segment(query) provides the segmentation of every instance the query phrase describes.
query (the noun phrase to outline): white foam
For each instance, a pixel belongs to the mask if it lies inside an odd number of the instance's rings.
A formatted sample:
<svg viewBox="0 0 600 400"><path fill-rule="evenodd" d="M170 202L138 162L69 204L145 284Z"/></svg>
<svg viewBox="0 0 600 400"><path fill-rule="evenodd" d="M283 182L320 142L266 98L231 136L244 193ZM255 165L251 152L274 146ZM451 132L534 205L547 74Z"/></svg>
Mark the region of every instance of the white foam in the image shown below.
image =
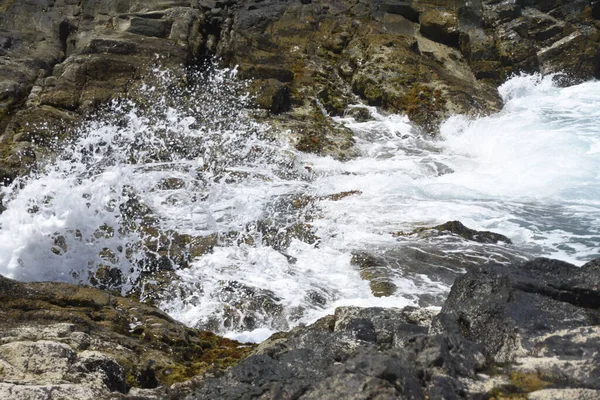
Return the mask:
<svg viewBox="0 0 600 400"><path fill-rule="evenodd" d="M600 146L600 82L590 82L568 88L556 88L548 77L518 76L499 88L506 104L501 113L477 119L451 117L442 127L442 139L421 137L403 116L379 114L371 108L375 120L359 123L350 118L338 119L356 132L356 146L362 156L346 162L296 152L283 143L270 141L264 127L244 116L245 101L228 88L231 72L224 72L207 81L208 88L187 103L152 86L144 89L156 102L151 112L129 102L116 106L118 121L102 118L83 127L73 144L41 173L4 189L7 210L0 215L0 273L19 280L50 280L86 283L102 264L119 269L126 279L125 292L138 282L146 253L140 232L127 226L140 223L144 216L127 217L126 208L146 204L162 231L172 230L196 236L237 231L254 239L216 246L212 252L194 259L189 268L176 271L178 279L160 305L174 317L192 326L214 327L241 341L261 341L274 331L313 321L343 305L397 307L416 305L423 294L442 296L450 286L399 264L387 277L398 288L391 297L374 297L358 266L351 264L352 253L363 251L377 255L403 250L423 253L419 239L396 237L391 233L458 220L472 228L506 234L515 244L484 248L481 244L439 247L443 260L463 253L482 262L500 259L511 251L516 259L542 254L580 264L597 255L600 244ZM276 221L277 230L308 223L319 240L313 245L294 238L287 249L276 249L261 242L262 232L254 228L257 221ZM291 197L320 198L314 210L296 210L289 205ZM346 191L360 191L336 201L325 196ZM168 188L160 188L165 179L180 182ZM431 267L446 268L442 261L431 261ZM444 245L442 238L429 246Z"/></svg>

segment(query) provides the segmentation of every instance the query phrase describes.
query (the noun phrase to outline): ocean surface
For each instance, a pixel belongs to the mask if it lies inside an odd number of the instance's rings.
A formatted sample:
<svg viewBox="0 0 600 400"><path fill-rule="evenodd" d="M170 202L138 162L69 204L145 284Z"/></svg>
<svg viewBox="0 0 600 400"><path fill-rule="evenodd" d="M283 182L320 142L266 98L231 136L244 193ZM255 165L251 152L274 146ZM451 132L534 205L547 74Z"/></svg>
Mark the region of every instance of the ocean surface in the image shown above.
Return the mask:
<svg viewBox="0 0 600 400"><path fill-rule="evenodd" d="M299 152L244 111L251 99L244 95L244 84L234 79L235 70L224 70L196 77L198 86L187 88L176 85L176 78L158 70L152 85L141 86L138 97L146 102L120 101L87 121L47 166L3 189L5 211L0 216L0 274L23 281L58 281L99 285L152 297L171 316L191 326L208 329L242 340L261 341L275 331L314 321L340 305L439 307L456 277L475 264L521 262L541 255L580 265L600 255L600 81L564 88L554 86L551 77L516 76L498 88L506 106L497 114L475 118L453 116L442 125L440 138L424 137L404 116L380 114L371 108L372 121L358 122L351 118L336 118L355 132L357 158L346 162ZM513 240L509 243L485 244L421 229L457 219L469 228L497 232Z"/></svg>

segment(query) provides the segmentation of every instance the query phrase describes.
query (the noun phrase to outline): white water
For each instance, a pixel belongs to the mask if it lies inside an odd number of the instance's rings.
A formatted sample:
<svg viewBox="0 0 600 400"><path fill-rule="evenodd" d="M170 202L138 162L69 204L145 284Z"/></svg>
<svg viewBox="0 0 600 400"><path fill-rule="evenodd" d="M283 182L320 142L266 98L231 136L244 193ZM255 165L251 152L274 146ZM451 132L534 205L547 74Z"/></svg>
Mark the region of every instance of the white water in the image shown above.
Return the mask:
<svg viewBox="0 0 600 400"><path fill-rule="evenodd" d="M213 251L193 259L188 268L179 268L175 255L172 287L162 293L161 308L188 325L210 328L244 340L262 340L273 331L312 321L341 305L392 306L439 304L457 273L474 264L518 261L537 256L560 258L578 265L600 255L600 82L591 82L568 88L553 87L551 79L528 76L514 78L499 89L507 105L500 114L472 120L455 116L442 125L442 140L423 139L402 116L383 116L372 110L374 121L358 123L351 119L340 119L355 131L360 158L346 162L297 152L286 144L269 138L265 127L252 121L243 111L248 99L234 95L240 88L224 70L190 91L166 90L173 77L159 77L157 87L142 88L152 107L126 102L114 106L112 111L81 128L75 141L48 168L4 190L6 211L0 215L0 274L23 281L48 280L88 283L107 269L120 270L121 279L107 283L126 292L148 282L156 268L147 257L160 252L148 239L158 231L173 239L173 232L201 237L218 232L222 236ZM470 228L501 233L512 239L514 244L483 245L453 237L424 237L395 234L458 219ZM375 269L396 289L392 296L375 298L351 255L367 253L376 258ZM309 232L277 245L268 236L298 228ZM361 191L334 201L329 195L349 191Z"/></svg>

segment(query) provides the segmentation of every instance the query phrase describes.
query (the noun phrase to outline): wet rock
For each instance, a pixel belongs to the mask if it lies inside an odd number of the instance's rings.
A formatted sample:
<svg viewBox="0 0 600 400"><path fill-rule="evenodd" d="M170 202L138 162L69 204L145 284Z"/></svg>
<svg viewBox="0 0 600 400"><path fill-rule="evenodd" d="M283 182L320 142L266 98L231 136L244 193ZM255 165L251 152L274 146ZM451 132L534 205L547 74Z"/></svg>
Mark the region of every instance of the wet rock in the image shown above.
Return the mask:
<svg viewBox="0 0 600 400"><path fill-rule="evenodd" d="M283 330L290 328L284 316L284 307L281 305L280 300L272 291L254 287L235 281L219 281L216 297L225 305L222 314L212 320L213 325L208 324L202 328L214 331L225 328L230 330L234 329L251 331L261 326L269 325L276 329Z"/></svg>
<svg viewBox="0 0 600 400"><path fill-rule="evenodd" d="M427 40L419 35L418 14L435 11L431 5L414 7L410 5L392 3L355 6L353 1L318 4L278 3L253 3L246 12L233 15L232 29L220 34L226 39L219 50L219 55L239 65L243 76L250 76L260 79L275 79L290 86L291 115L295 115L314 100L319 100L326 112L340 116L357 95L372 105L380 106L391 111L406 111L413 85L419 85L419 92L423 91L422 86L427 86L432 93L439 89L439 99L432 95L425 99L430 105L435 101L435 106L410 113L423 119L414 121L432 131L450 110L459 109L465 112L476 107L484 109L498 102L494 93L478 85L458 52L454 53L443 45L423 44L416 42ZM318 151L328 145L337 135L333 130L316 139L309 131L304 119L304 127L296 127L301 138L297 146L304 151ZM436 29L449 34L450 41L457 43L456 22L440 23L437 17L432 14L424 20L430 22L424 30L438 37ZM478 100L472 102L465 96L453 96L466 90ZM431 121L425 120L427 113L432 114ZM449 5L442 10L453 10L454 6Z"/></svg>
<svg viewBox="0 0 600 400"><path fill-rule="evenodd" d="M12 120L24 129L18 132L9 129L4 135L7 153L2 171L7 182L29 170L38 160L34 157L18 167L9 166L17 151L12 144L39 135L37 124L25 125L26 119L15 111L25 108L36 114L39 107L53 108L55 114L70 111L77 117L114 98L128 94L156 62L175 70L216 53L226 64L239 65L240 77L258 79L250 90L256 94L257 106L272 112L267 121L279 132L292 130L294 143L301 150L347 159L354 156L352 133L329 120L325 114L340 115L358 99L392 112L404 112L427 133L435 134L441 121L453 113L479 114L499 109L500 101L493 87L517 72L564 72L571 77L562 83L571 83L598 76L598 29L594 23L596 2L507 2L487 1L456 4L448 1L380 2L365 4L351 0L339 2L198 2L119 2L117 7L107 0L92 6L68 2L40 3L7 2L1 15L0 51L8 56L2 61L0 131ZM40 152L47 144L43 141L32 145L33 153ZM29 20L39 20L41 24L31 25ZM65 136L64 128L59 128L59 136Z"/></svg>
<svg viewBox="0 0 600 400"><path fill-rule="evenodd" d="M510 239L503 235L487 231L477 231L466 227L459 221L449 221L441 225L436 226L432 228L440 232L450 232L459 236L465 239L481 243L494 243L502 242L510 244L512 243Z"/></svg>
<svg viewBox="0 0 600 400"><path fill-rule="evenodd" d="M591 40L591 37L579 31L577 31L555 42L548 47L541 49L537 54L540 64L543 73L562 72L566 73L567 83L581 82L591 77L600 78L600 43L596 40ZM594 32L594 35L598 36L598 32Z"/></svg>
<svg viewBox="0 0 600 400"><path fill-rule="evenodd" d="M141 35L153 37L157 37L161 38L166 36L169 31L171 27L171 22L159 19L151 18L147 18L133 17L130 21L130 26L125 30L128 32Z"/></svg>
<svg viewBox="0 0 600 400"><path fill-rule="evenodd" d="M49 143L43 132L48 121L47 129L54 132L52 139L61 139L70 133L68 128L84 114L98 106L126 94L157 61L157 54L162 55L160 64L176 71L199 56L203 41L202 29L205 14L179 1L155 2L119 2L117 7L111 1L99 1L93 6L70 2L34 2L6 2L0 15L0 20L3 54L7 56L0 64L3 71L0 83L0 130L6 154L0 154L5 166L16 151L11 143L31 141L34 151L43 153ZM7 182L28 171L34 165L35 161L28 164L22 162L22 168L7 167L3 178ZM30 21L40 21L34 25Z"/></svg>
<svg viewBox="0 0 600 400"><path fill-rule="evenodd" d="M344 117L348 117L352 118L357 122L366 122L372 120L373 118L368 108L364 107L354 107L347 109L344 114Z"/></svg>
<svg viewBox="0 0 600 400"><path fill-rule="evenodd" d="M369 281L370 289L374 296L379 297L384 297L393 295L396 291L397 287L393 282L394 272L390 269L385 260L366 253L355 253L352 258L351 263L360 267L360 275L362 279Z"/></svg>
<svg viewBox="0 0 600 400"><path fill-rule="evenodd" d="M308 328L297 328L288 333L275 335L261 344L248 359L229 370L221 377L209 378L200 383L200 387L186 398L192 399L217 398L227 399L242 396L249 398L332 398L336 397L362 399L378 396L382 398L423 398L423 390L416 375L407 362L408 354L391 350L394 346L394 334L409 340L426 332L426 323L416 316L415 310L342 308L337 310L335 317L326 317Z"/></svg>
<svg viewBox="0 0 600 400"><path fill-rule="evenodd" d="M598 390L598 300L600 285L598 260L579 268L556 260L538 259L521 265L488 266L469 272L454 285L448 301L438 315L416 308L394 309L345 307L309 326L296 328L287 333L276 334L256 348L252 355L220 376L205 377L189 395L187 399L224 398L356 398L445 398L449 399L470 398L594 398Z"/></svg>
<svg viewBox="0 0 600 400"><path fill-rule="evenodd" d="M290 107L290 95L288 86L276 79L268 79L264 80L257 80L253 82L250 88L251 93L255 93L256 99L255 101L260 108L268 110L274 114L278 114L284 112L289 111Z"/></svg>

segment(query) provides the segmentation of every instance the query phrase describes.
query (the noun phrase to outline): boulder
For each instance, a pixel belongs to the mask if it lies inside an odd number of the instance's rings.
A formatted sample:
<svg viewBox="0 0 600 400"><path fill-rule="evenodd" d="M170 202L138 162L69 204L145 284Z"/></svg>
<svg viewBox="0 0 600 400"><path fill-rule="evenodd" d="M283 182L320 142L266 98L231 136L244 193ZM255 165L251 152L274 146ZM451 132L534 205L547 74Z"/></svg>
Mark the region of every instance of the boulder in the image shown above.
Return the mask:
<svg viewBox="0 0 600 400"><path fill-rule="evenodd" d="M600 344L600 263L596 260L579 268L561 261L540 258L520 265L488 267L472 270L456 281L441 312L434 322L434 331L458 333L482 346L485 355L495 362L502 363L516 362L520 369L584 388L599 389L598 348Z"/></svg>

